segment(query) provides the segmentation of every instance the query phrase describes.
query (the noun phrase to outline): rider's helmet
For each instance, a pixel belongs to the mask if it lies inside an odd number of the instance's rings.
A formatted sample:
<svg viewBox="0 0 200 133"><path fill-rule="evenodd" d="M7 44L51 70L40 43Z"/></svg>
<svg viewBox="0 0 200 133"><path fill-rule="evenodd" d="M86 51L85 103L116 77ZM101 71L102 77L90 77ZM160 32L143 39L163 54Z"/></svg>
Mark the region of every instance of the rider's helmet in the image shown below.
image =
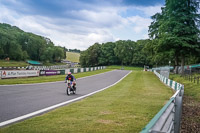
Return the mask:
<svg viewBox="0 0 200 133"><path fill-rule="evenodd" d="M71 75L71 72L68 72L68 75Z"/></svg>

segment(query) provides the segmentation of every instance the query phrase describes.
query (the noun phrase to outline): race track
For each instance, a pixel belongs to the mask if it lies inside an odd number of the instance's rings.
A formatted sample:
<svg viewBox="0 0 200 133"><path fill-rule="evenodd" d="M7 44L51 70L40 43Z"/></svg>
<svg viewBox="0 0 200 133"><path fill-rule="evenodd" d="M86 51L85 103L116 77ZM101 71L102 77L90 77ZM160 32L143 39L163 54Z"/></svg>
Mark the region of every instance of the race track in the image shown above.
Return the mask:
<svg viewBox="0 0 200 133"><path fill-rule="evenodd" d="M36 111L47 108L54 105L68 101L73 101L73 99L77 99L79 97L83 97L83 96L102 89L115 83L118 81L130 72L131 71L119 70L116 70L108 72L105 73L92 76L78 79L77 82L77 94L68 96L66 94L66 85L64 81L60 82L48 83L35 84L21 85L0 85L0 127L1 126L7 124L1 124L12 119L29 114ZM8 124L12 123L13 122L8 122Z"/></svg>

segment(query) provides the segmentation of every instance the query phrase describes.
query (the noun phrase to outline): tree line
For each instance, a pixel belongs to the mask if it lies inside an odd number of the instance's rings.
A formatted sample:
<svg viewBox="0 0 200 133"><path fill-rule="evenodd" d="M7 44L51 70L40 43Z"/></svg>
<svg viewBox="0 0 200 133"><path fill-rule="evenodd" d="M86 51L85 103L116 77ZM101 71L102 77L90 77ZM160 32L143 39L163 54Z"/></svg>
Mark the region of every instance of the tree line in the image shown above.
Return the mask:
<svg viewBox="0 0 200 133"><path fill-rule="evenodd" d="M146 64L147 65L151 65L151 57L148 57L148 53L145 51L146 45L147 44L151 42L151 41L147 39L148 40L139 40L136 42L129 40L121 40L114 42L109 42L101 44L97 43L96 43L88 48L87 50L81 52L80 57L80 62L81 66L89 66L108 65L125 65L142 66Z"/></svg>
<svg viewBox="0 0 200 133"><path fill-rule="evenodd" d="M66 50L68 50L64 47L56 46L55 47L53 42L48 38L47 38L30 33L25 32L18 28L18 27L3 23L0 23L0 59L3 59L8 58L12 60L25 60L29 59L34 60L45 62L58 62L62 60L60 59L66 58Z"/></svg>
<svg viewBox="0 0 200 133"><path fill-rule="evenodd" d="M79 53L82 51L78 49L67 49L68 52L72 52Z"/></svg>
<svg viewBox="0 0 200 133"><path fill-rule="evenodd" d="M81 53L80 60L81 65L88 66L101 65L118 64L135 65L140 66L144 65L157 66L168 65L170 61L174 67L181 65L183 70L184 65L187 64L199 63L200 61L200 24L200 14L198 13L199 7L199 1L193 0L165 0L165 6L161 8L162 12L161 13L157 13L151 17L153 21L149 27L149 39L145 40L140 40L136 42L130 40L126 41L120 40L120 41L104 43L102 44L96 43Z"/></svg>

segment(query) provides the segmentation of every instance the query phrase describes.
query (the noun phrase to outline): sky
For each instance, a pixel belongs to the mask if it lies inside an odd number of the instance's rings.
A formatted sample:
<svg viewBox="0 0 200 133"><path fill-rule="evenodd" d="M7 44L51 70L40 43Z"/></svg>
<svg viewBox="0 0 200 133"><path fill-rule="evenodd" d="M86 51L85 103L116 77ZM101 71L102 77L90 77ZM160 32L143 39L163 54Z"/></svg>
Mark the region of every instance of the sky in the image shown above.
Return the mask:
<svg viewBox="0 0 200 133"><path fill-rule="evenodd" d="M164 5L164 0L0 0L0 23L7 23L13 26L17 26L18 27L26 32L29 32L49 38L57 46L64 46L69 49L75 49L86 50L90 46L97 42L101 44L107 42L114 42L118 40L130 40L135 41L148 38L148 26L152 23L151 16L158 12L161 12L161 9Z"/></svg>

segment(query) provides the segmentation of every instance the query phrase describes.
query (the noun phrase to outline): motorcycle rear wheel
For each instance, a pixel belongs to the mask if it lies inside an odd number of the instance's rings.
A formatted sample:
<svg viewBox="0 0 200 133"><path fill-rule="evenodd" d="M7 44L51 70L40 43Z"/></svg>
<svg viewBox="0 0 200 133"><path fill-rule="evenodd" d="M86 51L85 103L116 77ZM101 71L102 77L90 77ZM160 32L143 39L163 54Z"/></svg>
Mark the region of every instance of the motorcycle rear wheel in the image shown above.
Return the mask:
<svg viewBox="0 0 200 133"><path fill-rule="evenodd" d="M76 87L74 87L73 90L73 94L76 94Z"/></svg>

